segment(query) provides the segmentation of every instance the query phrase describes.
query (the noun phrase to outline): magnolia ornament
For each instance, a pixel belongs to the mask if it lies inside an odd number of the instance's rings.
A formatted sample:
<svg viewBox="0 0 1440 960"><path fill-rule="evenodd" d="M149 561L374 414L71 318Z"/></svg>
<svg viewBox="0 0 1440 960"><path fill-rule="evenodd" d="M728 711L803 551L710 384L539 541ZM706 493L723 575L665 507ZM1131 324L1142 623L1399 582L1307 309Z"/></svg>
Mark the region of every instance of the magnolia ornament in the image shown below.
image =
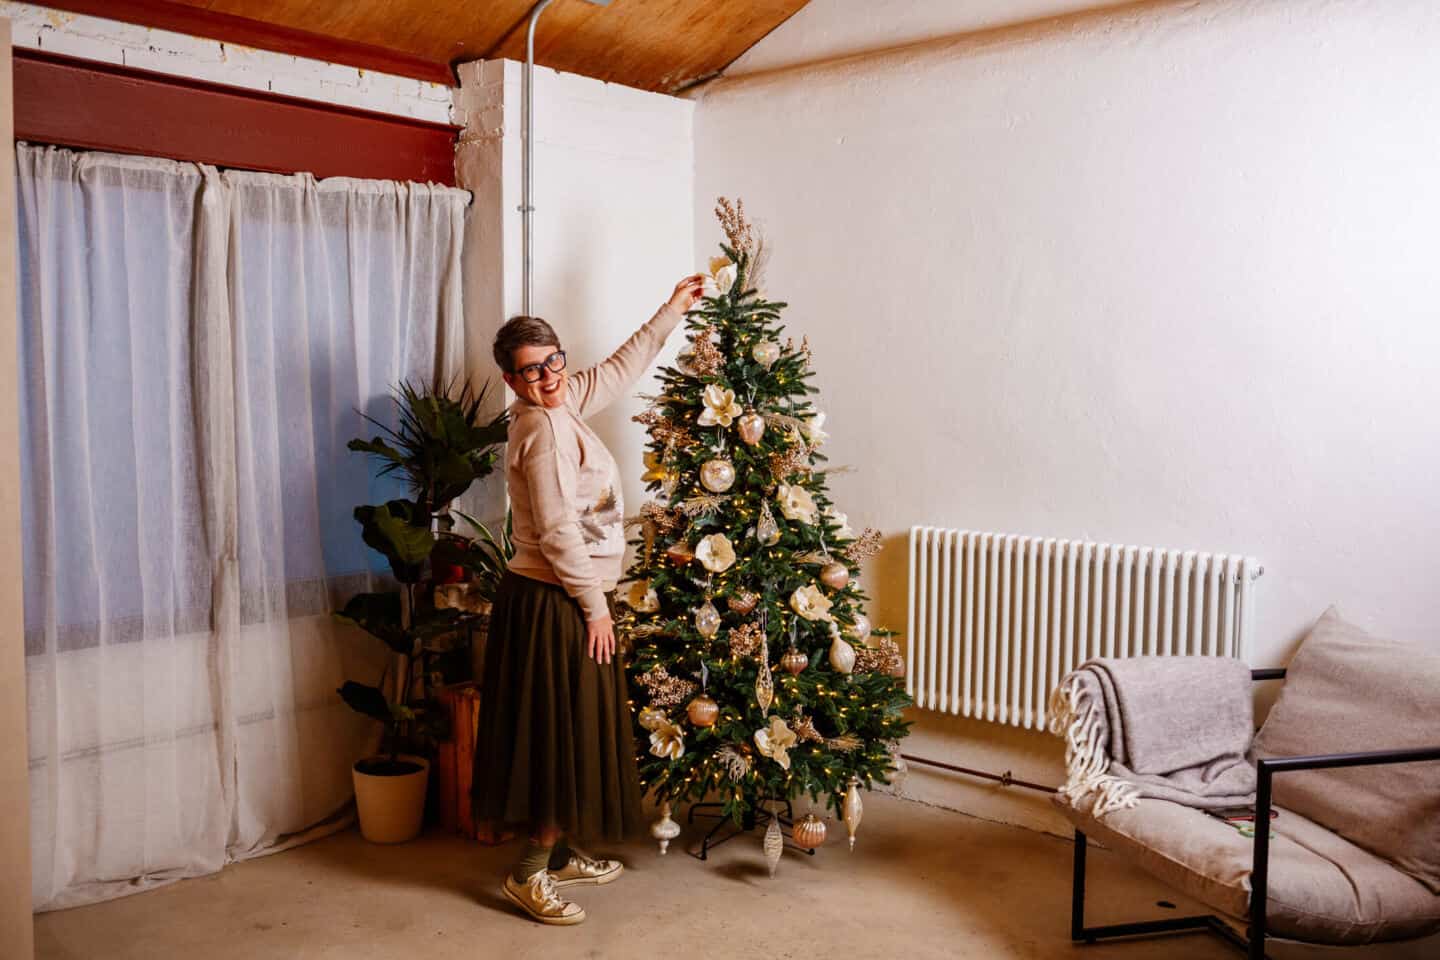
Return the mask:
<svg viewBox="0 0 1440 960"><path fill-rule="evenodd" d="M735 468L729 460L717 458L708 461L702 465L700 472L701 483L707 489L715 493L722 493L730 489L736 478Z"/></svg>
<svg viewBox="0 0 1440 960"><path fill-rule="evenodd" d="M817 413L804 421L803 431L806 439L811 447L819 447L828 439L829 434L822 429L826 417L825 413Z"/></svg>
<svg viewBox="0 0 1440 960"><path fill-rule="evenodd" d="M780 540L781 534L768 502L764 501L761 508L761 514L755 530L756 539L764 546L773 546Z"/></svg>
<svg viewBox="0 0 1440 960"><path fill-rule="evenodd" d="M660 607L658 595L647 580L631 582L625 596L626 602L634 611L647 613L658 611Z"/></svg>
<svg viewBox="0 0 1440 960"><path fill-rule="evenodd" d="M720 710L719 706L715 700L703 692L691 700L687 708L687 715L692 725L698 728L710 727L714 725L718 718Z"/></svg>
<svg viewBox="0 0 1440 960"><path fill-rule="evenodd" d="M781 716L775 715L770 717L769 726L755 731L753 739L760 753L773 760L786 770L790 769L789 749L795 745L798 737Z"/></svg>
<svg viewBox="0 0 1440 960"><path fill-rule="evenodd" d="M653 823L650 829L651 835L659 842L659 852L662 856L667 853L669 842L680 834L682 828L671 817L671 806L669 802L663 802L661 809L661 817Z"/></svg>
<svg viewBox="0 0 1440 960"><path fill-rule="evenodd" d="M792 647L782 657L780 663L781 667L793 676L799 675L808 667L809 663L808 655L796 648Z"/></svg>
<svg viewBox="0 0 1440 960"><path fill-rule="evenodd" d="M763 340L754 345L751 352L752 358L768 370L780 356L781 350L778 343L768 340Z"/></svg>
<svg viewBox="0 0 1440 960"><path fill-rule="evenodd" d="M735 418L741 415L742 409L736 401L733 390L716 384L709 384L703 393L702 397L704 408L697 419L699 426L720 426L728 428L733 422Z"/></svg>
<svg viewBox="0 0 1440 960"><path fill-rule="evenodd" d="M736 561L736 555L733 546L723 533L709 534L702 538L695 549L694 556L710 573L720 573L730 568Z"/></svg>
<svg viewBox="0 0 1440 960"><path fill-rule="evenodd" d="M664 463L661 453L648 451L642 456L646 469L642 476L642 480L646 483L665 480L671 473Z"/></svg>
<svg viewBox="0 0 1440 960"><path fill-rule="evenodd" d="M686 750L682 728L664 718L656 721L650 729L650 754L669 760L675 760L682 756Z"/></svg>
<svg viewBox="0 0 1440 960"><path fill-rule="evenodd" d="M871 634L872 626L865 614L858 612L853 615L853 624L846 628L846 634L862 644L866 644Z"/></svg>
<svg viewBox="0 0 1440 960"><path fill-rule="evenodd" d="M842 804L842 816L847 828L850 850L854 851L855 835L863 815L863 807L856 780L852 779L849 789Z"/></svg>
<svg viewBox="0 0 1440 960"><path fill-rule="evenodd" d="M778 818L772 814L766 830L762 844L770 875L773 879L783 852L784 842Z"/></svg>
<svg viewBox="0 0 1440 960"><path fill-rule="evenodd" d="M727 257L716 257L709 260L709 273L704 278L704 285L707 295L716 297L728 294L733 286L737 276L737 265Z"/></svg>
<svg viewBox="0 0 1440 960"><path fill-rule="evenodd" d="M797 847L808 850L816 849L824 843L827 833L827 828L824 822L817 818L813 813L809 813L793 826L792 837Z"/></svg>
<svg viewBox="0 0 1440 960"><path fill-rule="evenodd" d="M706 639L712 638L719 631L721 623L721 615L711 601L707 599L704 604L695 611L694 620L694 625L697 632Z"/></svg>
<svg viewBox="0 0 1440 960"><path fill-rule="evenodd" d="M790 485L778 484L777 497L781 512L787 519L802 522L808 525L814 525L817 514L817 506L810 492L800 484Z"/></svg>
<svg viewBox="0 0 1440 960"><path fill-rule="evenodd" d="M743 615L748 614L754 610L758 602L758 594L751 591L744 591L731 595L727 600L727 605L731 611Z"/></svg>
<svg viewBox="0 0 1440 960"><path fill-rule="evenodd" d="M819 578L825 585L835 590L841 590L848 584L850 577L849 571L845 564L833 561L824 565L820 571Z"/></svg>
<svg viewBox="0 0 1440 960"><path fill-rule="evenodd" d="M646 706L639 711L638 717L638 721L641 727L648 731L653 731L662 722L666 721L666 716L664 711L658 708L651 706Z"/></svg>
<svg viewBox="0 0 1440 960"><path fill-rule="evenodd" d="M856 661L856 653L853 647L842 638L837 629L832 635L832 643L828 654L828 658L831 665L837 672L848 675L853 672Z"/></svg>
<svg viewBox="0 0 1440 960"><path fill-rule="evenodd" d="M763 416L751 409L740 417L737 423L737 431L741 440L747 444L753 446L759 443L764 433L766 425Z"/></svg>
<svg viewBox="0 0 1440 960"><path fill-rule="evenodd" d="M791 608L801 617L810 621L827 621L831 619L829 612L832 605L830 600L824 596L814 584L808 584L795 590L790 599Z"/></svg>
<svg viewBox="0 0 1440 960"><path fill-rule="evenodd" d="M671 545L666 551L666 558L678 566L683 566L695 559L695 553L688 543L682 540Z"/></svg>

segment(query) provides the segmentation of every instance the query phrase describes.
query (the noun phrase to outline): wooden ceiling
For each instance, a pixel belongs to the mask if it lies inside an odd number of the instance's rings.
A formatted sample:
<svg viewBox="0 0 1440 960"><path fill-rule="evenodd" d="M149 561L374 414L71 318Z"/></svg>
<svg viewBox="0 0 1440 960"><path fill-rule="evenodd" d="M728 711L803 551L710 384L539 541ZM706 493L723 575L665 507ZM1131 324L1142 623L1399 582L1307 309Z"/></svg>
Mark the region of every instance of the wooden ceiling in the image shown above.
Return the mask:
<svg viewBox="0 0 1440 960"><path fill-rule="evenodd" d="M169 0L39 0L46 6L439 82L453 83L452 65L473 59L524 59L526 27L533 0ZM547 67L653 91L674 92L714 75L803 6L808 0L611 0L605 8L580 0L555 0L541 17L536 36L536 62Z"/></svg>

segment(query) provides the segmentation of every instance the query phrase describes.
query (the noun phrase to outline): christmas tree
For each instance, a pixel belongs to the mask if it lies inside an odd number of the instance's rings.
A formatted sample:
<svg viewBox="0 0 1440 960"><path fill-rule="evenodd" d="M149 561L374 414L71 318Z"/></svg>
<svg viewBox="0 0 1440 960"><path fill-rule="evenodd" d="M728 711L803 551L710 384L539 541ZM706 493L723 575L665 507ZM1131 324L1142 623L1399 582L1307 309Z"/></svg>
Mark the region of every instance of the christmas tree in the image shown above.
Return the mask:
<svg viewBox="0 0 1440 960"><path fill-rule="evenodd" d="M809 342L780 344L782 303L767 300L756 289L765 258L764 244L744 218L743 205L721 199L716 211L727 238L711 268L711 294L686 316L688 344L674 367L662 368L663 391L637 419L648 428L645 480L658 497L642 506L636 561L628 574L620 628L633 642L632 691L639 731L641 781L649 795L666 805L715 797L726 817L750 824L763 805L807 795L846 816L853 846L860 787L887 782L897 741L906 734L903 664L891 633L870 628L855 573L879 548L879 532L854 533L827 493L822 414L813 407Z"/></svg>

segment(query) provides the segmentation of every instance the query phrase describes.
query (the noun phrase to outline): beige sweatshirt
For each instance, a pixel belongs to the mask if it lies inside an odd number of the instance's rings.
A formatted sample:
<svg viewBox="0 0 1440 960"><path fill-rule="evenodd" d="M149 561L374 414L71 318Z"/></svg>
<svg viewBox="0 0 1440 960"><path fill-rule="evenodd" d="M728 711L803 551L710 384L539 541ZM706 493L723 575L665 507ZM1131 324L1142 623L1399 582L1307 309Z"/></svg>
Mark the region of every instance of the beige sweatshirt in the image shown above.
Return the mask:
<svg viewBox="0 0 1440 960"><path fill-rule="evenodd" d="M597 413L631 387L656 357L665 340L682 319L680 313L666 304L604 362L570 376L565 403L550 409L518 397L511 406L506 457L506 474L513 516L513 535L516 551L509 568L521 575L560 585L579 602L587 622L610 615L604 593L613 589L621 576L626 542L623 526L624 509L618 469L609 451L581 417Z"/></svg>

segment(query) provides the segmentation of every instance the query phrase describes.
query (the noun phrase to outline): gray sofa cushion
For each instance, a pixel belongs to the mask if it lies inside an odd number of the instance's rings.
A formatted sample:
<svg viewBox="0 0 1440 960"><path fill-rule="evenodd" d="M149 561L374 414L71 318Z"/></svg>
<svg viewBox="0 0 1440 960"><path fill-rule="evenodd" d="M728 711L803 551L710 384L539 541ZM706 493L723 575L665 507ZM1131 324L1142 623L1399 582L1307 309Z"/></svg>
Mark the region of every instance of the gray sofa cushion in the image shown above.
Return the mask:
<svg viewBox="0 0 1440 960"><path fill-rule="evenodd" d="M1297 813L1282 809L1272 822L1267 928L1272 935L1314 942L1351 945L1424 936L1440 930L1440 897L1394 866ZM1242 921L1248 918L1253 841L1229 825L1197 809L1162 800L1141 798L1135 807L1106 813L1099 821L1089 815L1087 801L1078 809L1057 797L1056 805L1077 828L1163 881L1220 912Z"/></svg>
<svg viewBox="0 0 1440 960"><path fill-rule="evenodd" d="M1440 649L1383 641L1342 620L1332 607L1314 626L1289 665L1281 692L1254 744L1256 757L1325 754L1440 745ZM1440 894L1440 761L1415 763L1280 773L1273 778L1274 802L1300 813L1390 862Z"/></svg>

